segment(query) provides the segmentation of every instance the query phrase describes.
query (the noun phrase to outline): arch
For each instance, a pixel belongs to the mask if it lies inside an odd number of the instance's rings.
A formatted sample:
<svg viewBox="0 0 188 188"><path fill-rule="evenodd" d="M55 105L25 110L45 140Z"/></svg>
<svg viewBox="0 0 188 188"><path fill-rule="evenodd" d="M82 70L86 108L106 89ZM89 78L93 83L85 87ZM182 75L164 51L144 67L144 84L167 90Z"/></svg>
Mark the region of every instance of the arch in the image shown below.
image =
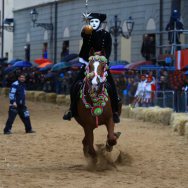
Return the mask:
<svg viewBox="0 0 188 188"><path fill-rule="evenodd" d="M156 30L156 26L155 21L153 18L150 18L147 23L146 25L146 29L147 31L150 30Z"/></svg>
<svg viewBox="0 0 188 188"><path fill-rule="evenodd" d="M64 30L63 34L63 38L66 38L70 37L70 32L68 27L67 26Z"/></svg>
<svg viewBox="0 0 188 188"><path fill-rule="evenodd" d="M30 33L27 33L26 38L26 43L30 43L31 39L30 41Z"/></svg>
<svg viewBox="0 0 188 188"><path fill-rule="evenodd" d="M48 31L46 29L44 32L44 41L48 41Z"/></svg>

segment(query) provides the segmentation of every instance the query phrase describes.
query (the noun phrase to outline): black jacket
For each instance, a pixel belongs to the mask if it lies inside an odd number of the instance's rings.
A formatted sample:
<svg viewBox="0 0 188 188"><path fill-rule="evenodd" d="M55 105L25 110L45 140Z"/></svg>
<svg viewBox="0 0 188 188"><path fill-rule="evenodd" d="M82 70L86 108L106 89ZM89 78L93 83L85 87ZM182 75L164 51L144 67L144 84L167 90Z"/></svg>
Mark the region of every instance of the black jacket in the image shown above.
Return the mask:
<svg viewBox="0 0 188 188"><path fill-rule="evenodd" d="M83 58L84 60L88 62L88 59L90 55L90 52L93 48L94 52L102 51L104 52L107 59L109 60L110 55L111 53L112 39L110 33L102 29L103 30L94 31L93 30L92 35L86 35L86 34L82 32L81 35L83 38L83 44L79 54L79 57Z"/></svg>

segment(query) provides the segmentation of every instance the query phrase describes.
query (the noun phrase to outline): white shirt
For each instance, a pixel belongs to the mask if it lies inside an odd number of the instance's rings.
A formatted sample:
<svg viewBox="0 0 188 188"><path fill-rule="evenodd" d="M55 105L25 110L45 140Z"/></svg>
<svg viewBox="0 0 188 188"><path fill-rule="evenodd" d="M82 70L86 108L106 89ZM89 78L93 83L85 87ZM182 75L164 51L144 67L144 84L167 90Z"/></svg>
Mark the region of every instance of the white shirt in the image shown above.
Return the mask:
<svg viewBox="0 0 188 188"><path fill-rule="evenodd" d="M146 83L145 79L144 81L139 82L137 88L135 95L135 97L140 96L141 98L144 94L145 87Z"/></svg>

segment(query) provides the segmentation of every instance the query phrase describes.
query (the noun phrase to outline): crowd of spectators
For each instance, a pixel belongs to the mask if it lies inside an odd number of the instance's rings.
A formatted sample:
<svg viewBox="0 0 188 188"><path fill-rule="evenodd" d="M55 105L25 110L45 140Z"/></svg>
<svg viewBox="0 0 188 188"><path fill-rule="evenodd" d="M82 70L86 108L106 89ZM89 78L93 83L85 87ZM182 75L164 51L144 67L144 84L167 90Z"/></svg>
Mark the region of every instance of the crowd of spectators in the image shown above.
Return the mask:
<svg viewBox="0 0 188 188"><path fill-rule="evenodd" d="M114 80L116 84L117 90L120 97L126 105L130 104L134 101L135 95L137 88L141 75L152 76L154 82L156 87L156 91L170 91L174 92L175 102L179 100L179 96L183 93L188 90L188 76L186 76L185 71L167 71L165 68L160 71L156 70L149 71L127 70L121 72L121 74L113 74ZM63 71L65 72L57 73L53 73L49 71L44 72L40 72L37 67L26 68L18 69L7 74L4 74L4 68L0 66L0 87L10 87L11 83L16 80L16 75L21 71L25 72L26 76L26 82L27 90L35 90L49 92L54 92L58 94L65 94L65 95L69 94L71 83L74 81L78 71L68 70Z"/></svg>
<svg viewBox="0 0 188 188"><path fill-rule="evenodd" d="M24 72L26 76L26 84L27 90L34 90L48 92L53 92L59 94L65 94L65 95L69 94L70 86L74 79L76 75L76 72L74 71L67 70L63 72L59 73L53 73L49 71L44 72L40 72L38 68L37 67L33 67L18 69L7 74L4 74L4 69L2 66L0 69L0 87L10 87L13 82L17 79L17 74L18 76L20 72Z"/></svg>

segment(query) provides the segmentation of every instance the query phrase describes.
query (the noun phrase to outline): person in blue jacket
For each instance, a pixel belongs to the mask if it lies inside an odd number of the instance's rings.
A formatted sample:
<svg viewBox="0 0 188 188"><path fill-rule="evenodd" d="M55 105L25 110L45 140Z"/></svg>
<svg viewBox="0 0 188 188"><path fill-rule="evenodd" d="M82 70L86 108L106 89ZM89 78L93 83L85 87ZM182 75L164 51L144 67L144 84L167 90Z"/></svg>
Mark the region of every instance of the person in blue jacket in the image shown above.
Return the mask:
<svg viewBox="0 0 188 188"><path fill-rule="evenodd" d="M25 83L24 83L26 79L24 74L22 73L18 75L18 80L12 83L9 94L9 97L10 103L8 117L4 130L4 134L12 134L11 129L12 129L12 125L17 115L18 114L24 124L26 133L34 133L36 132L32 130L32 126L31 125L29 112L25 104Z"/></svg>

